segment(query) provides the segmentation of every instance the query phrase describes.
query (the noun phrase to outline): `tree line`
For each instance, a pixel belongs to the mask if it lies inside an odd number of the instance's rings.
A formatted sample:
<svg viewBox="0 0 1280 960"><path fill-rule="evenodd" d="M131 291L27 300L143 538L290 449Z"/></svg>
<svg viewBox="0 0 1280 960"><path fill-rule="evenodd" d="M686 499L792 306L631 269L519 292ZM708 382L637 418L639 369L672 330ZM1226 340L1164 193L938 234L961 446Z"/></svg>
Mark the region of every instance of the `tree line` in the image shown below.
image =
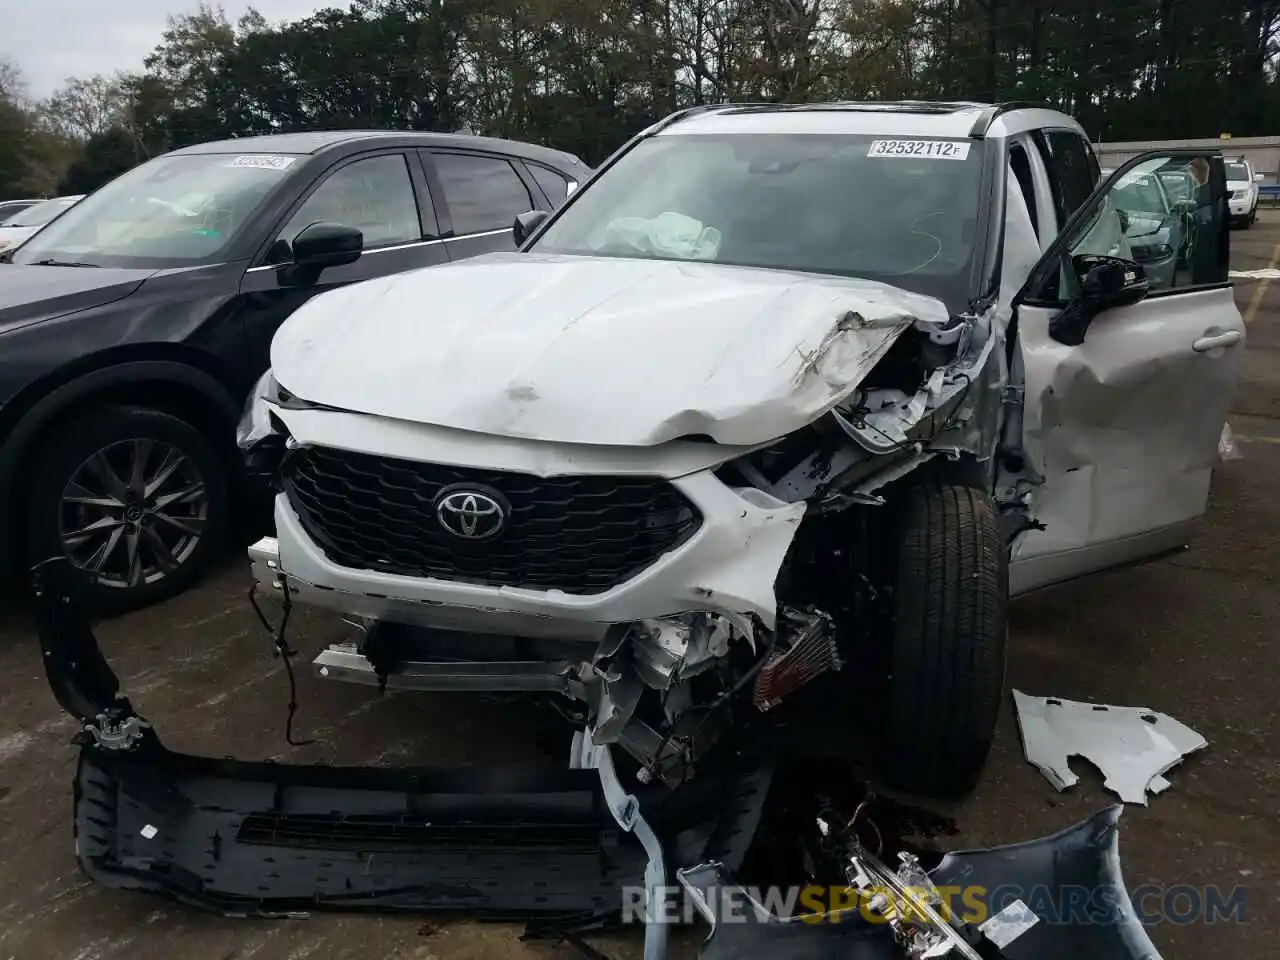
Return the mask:
<svg viewBox="0 0 1280 960"><path fill-rule="evenodd" d="M234 23L216 6L172 18L140 72L74 79L41 103L25 98L19 64L0 65L0 199L14 195L86 192L153 155L209 139L324 128L386 128L463 131L546 143L598 163L629 135L677 108L704 103L852 99L1033 100L1052 104L1076 116L1096 141L1280 134L1280 83L1276 72L1280 0L785 0L354 0L346 9L325 9L301 20L272 24L254 10Z"/></svg>

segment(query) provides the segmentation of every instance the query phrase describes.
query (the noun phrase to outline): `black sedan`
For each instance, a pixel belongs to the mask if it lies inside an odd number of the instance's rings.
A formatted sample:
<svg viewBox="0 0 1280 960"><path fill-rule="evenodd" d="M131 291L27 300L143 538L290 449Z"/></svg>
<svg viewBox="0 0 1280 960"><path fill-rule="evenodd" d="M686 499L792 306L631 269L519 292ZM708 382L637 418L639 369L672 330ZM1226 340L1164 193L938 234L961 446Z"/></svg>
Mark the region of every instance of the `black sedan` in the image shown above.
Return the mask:
<svg viewBox="0 0 1280 960"><path fill-rule="evenodd" d="M268 364L270 340L279 324L306 299L339 285L514 247L512 220L529 210L553 208L590 174L575 156L534 145L463 135L343 131L237 139L185 148L151 160L101 188L2 258L0 274L0 548L0 574L61 554L86 573L92 600L102 613L140 607L181 591L213 560L246 489L234 444L234 431L246 394Z"/></svg>

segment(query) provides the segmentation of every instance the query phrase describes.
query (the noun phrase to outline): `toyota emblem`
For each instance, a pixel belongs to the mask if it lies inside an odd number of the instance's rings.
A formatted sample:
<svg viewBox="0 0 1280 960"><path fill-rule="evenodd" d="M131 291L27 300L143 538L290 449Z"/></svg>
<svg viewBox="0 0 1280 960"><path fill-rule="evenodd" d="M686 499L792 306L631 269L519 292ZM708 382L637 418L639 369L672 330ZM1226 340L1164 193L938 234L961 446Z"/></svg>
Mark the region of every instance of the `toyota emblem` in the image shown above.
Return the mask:
<svg viewBox="0 0 1280 960"><path fill-rule="evenodd" d="M489 540L497 536L505 529L508 518L508 508L500 494L495 491L486 491L477 487L461 485L447 488L438 495L435 508L437 520L446 532L458 538L475 541Z"/></svg>

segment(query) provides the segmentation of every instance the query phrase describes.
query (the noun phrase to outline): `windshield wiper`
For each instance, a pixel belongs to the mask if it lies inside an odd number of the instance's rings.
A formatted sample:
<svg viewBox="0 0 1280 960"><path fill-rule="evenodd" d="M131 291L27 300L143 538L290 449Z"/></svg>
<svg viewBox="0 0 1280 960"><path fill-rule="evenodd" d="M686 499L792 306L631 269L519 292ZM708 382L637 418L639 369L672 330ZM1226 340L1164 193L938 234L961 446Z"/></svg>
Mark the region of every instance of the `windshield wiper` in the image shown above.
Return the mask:
<svg viewBox="0 0 1280 960"><path fill-rule="evenodd" d="M42 265L68 267L79 267L98 268L97 264L75 261L69 261L51 258L33 261L33 265Z"/></svg>

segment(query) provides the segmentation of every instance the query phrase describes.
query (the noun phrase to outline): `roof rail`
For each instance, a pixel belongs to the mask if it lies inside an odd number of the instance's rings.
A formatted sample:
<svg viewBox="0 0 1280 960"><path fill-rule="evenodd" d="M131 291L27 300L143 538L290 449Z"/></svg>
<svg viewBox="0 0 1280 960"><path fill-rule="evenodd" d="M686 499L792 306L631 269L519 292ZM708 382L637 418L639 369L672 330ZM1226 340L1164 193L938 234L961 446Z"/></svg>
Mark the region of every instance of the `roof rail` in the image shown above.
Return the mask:
<svg viewBox="0 0 1280 960"><path fill-rule="evenodd" d="M970 138L979 139L985 137L991 125L1003 114L1014 110L1025 109L1055 109L1046 103L1031 101L1008 101L989 105L975 122L969 133Z"/></svg>
<svg viewBox="0 0 1280 960"><path fill-rule="evenodd" d="M651 126L647 132L655 133L689 117L715 111L757 110L762 111L867 111L905 111L921 113L951 113L963 110L982 109L982 113L975 122L969 134L971 138L981 139L996 119L1004 113L1018 109L1054 109L1047 104L1031 101L1011 101L994 104L972 101L945 101L897 100L893 101L838 101L811 103L756 102L730 102L692 106L674 112Z"/></svg>
<svg viewBox="0 0 1280 960"><path fill-rule="evenodd" d="M758 109L762 108L783 109L788 105L774 103L758 102L725 102L721 103L695 105L678 110L658 121L647 129L650 134L655 133L691 116L726 109Z"/></svg>
<svg viewBox="0 0 1280 960"><path fill-rule="evenodd" d="M991 106L987 104L971 101L943 101L897 100L893 101L834 101L810 103L763 102L730 102L697 105L678 110L658 121L649 128L647 132L654 133L690 117L714 111L769 111L790 112L813 111L907 111L925 113L947 113Z"/></svg>

